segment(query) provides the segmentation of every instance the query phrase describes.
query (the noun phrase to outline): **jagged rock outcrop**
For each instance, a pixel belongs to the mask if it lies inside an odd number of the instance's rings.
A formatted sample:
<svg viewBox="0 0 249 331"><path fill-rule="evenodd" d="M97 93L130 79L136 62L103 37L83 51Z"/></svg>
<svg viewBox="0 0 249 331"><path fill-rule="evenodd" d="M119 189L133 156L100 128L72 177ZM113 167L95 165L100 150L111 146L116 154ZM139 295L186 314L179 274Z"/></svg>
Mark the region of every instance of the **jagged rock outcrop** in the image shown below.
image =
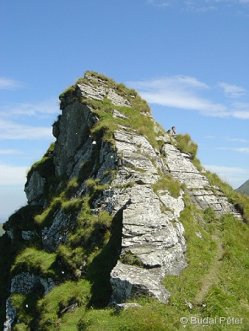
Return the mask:
<svg viewBox="0 0 249 331"><path fill-rule="evenodd" d="M221 191L219 187L210 185L208 180L203 173L200 173L190 160L190 155L181 152L174 146L166 143L163 147L163 151L166 156L165 157L167 165L172 176L177 179L186 186L195 203L200 206L201 209L211 208L215 211L220 214L231 213L235 215L236 217L241 218L241 215L236 210L234 206L230 203L225 195Z"/></svg>
<svg viewBox="0 0 249 331"><path fill-rule="evenodd" d="M180 219L182 212L186 206L184 195L189 194L198 208L202 209L211 208L219 214L230 213L242 218L218 187L211 185L203 170L199 171L192 161L193 155L177 149L177 140L163 131L151 116L148 106L133 90L129 90L98 74L88 73L82 79L60 96L62 113L53 126L53 133L56 139L42 160L36 163L30 170L25 188L29 205L32 209L25 210L25 217L19 212L4 226L13 244L17 238L21 243L15 250L15 257L10 271L9 288L9 297L6 302L7 318L5 330L10 330L11 326L18 317L12 299L13 293L28 294L38 283L43 287L45 296L54 286L58 286L65 281L78 280L84 277L92 282L94 290L98 272L107 287L104 303L124 302L133 295L142 294L153 296L162 302L167 302L170 294L160 282L165 276L179 274L187 265L185 257L186 245L183 226ZM38 263L45 264L40 268L31 261L39 251ZM29 246L29 252L24 251Z"/></svg>

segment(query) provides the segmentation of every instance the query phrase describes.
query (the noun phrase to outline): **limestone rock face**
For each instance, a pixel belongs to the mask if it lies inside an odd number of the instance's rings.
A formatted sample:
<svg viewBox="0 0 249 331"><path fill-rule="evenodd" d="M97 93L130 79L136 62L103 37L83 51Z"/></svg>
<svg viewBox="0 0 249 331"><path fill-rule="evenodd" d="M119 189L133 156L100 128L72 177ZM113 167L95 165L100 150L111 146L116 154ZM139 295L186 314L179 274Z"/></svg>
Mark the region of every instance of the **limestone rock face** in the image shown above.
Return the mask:
<svg viewBox="0 0 249 331"><path fill-rule="evenodd" d="M65 173L69 176L71 175L74 166L74 162L78 151L85 152L81 150L82 145L82 141L86 141L86 147L91 146L92 138L91 140L89 128L97 121L97 118L92 114L90 109L85 105L80 104L79 102L76 102L67 106L63 109L61 118L58 125L60 133L57 138L57 142L55 148L55 155L54 159L56 175L60 176Z"/></svg>
<svg viewBox="0 0 249 331"><path fill-rule="evenodd" d="M119 94L103 80L99 79L94 79L90 76L86 74L85 78L89 78L87 83L78 83L78 86L80 90L81 94L82 97L91 98L97 100L101 100L101 101L105 98L109 99L112 103L113 105L120 106L130 106L130 102L125 98Z"/></svg>
<svg viewBox="0 0 249 331"><path fill-rule="evenodd" d="M41 176L38 171L34 171L31 176L25 188L25 192L29 203L31 203L31 204L40 199L43 194L45 186L45 182L46 182L45 178L41 177Z"/></svg>
<svg viewBox="0 0 249 331"><path fill-rule="evenodd" d="M235 215L236 217L241 218L241 216L236 210L232 204L228 202L228 200L218 187L212 187L206 177L198 171L191 161L189 155L182 153L173 146L169 144L164 144L163 151L165 156L165 160L169 168L171 175L177 179L182 183L185 184L191 195L196 204L197 204L203 209L210 208L214 209L217 213L221 214L230 213Z"/></svg>
<svg viewBox="0 0 249 331"><path fill-rule="evenodd" d="M169 296L169 294L166 290L158 281L158 275L148 271L148 270L129 265L123 264L119 262L111 273L111 282L113 289L113 301L122 302L123 300L137 294L145 294L150 295L155 297L162 302L166 303Z"/></svg>
<svg viewBox="0 0 249 331"><path fill-rule="evenodd" d="M54 146L45 154L45 158L33 168L29 174L25 190L29 206L42 208L39 215L31 210L22 218L22 222L30 222L23 227L17 218L15 228L13 221L6 229L10 239L14 243L16 238L29 247L33 247L48 256L56 254L56 259L49 268L56 264L54 274L63 267L69 280L83 277L87 271L89 256L95 255L97 259L101 259L101 253L111 247L113 253L109 255L110 262L107 275L112 290L108 299L109 303L123 303L136 294L147 294L166 304L170 294L162 284L162 279L168 275L178 275L187 265L185 255L187 245L184 235L184 228L181 222L181 214L186 206L184 195L188 193L198 208L202 209L211 208L218 214L233 213L236 217L242 218L218 187L211 186L205 174L196 168L189 155L177 149L173 138L163 131L147 111L142 100L131 90L126 90L101 76L87 73L85 77L61 96L61 114L53 127L53 132L56 139ZM39 273L36 269L32 271L30 265L25 265L26 261L21 260L23 270L11 276L9 292L10 297L6 302L6 317L5 330L10 330L11 326L16 318L15 308L11 306L11 294L16 293L32 293L36 286L42 286L45 295L61 280L57 273L56 280ZM174 194L169 184L158 185L164 180L178 182L179 192ZM106 215L112 220L110 226ZM135 121L141 121L140 127ZM22 254L22 250L16 254Z"/></svg>

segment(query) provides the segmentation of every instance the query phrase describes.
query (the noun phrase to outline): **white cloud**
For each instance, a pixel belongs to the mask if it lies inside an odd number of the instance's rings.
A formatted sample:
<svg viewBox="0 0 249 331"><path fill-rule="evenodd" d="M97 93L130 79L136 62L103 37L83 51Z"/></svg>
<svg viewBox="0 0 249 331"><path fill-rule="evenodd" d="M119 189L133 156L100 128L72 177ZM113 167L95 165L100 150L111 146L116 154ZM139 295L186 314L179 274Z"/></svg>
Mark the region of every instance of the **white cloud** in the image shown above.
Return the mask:
<svg viewBox="0 0 249 331"><path fill-rule="evenodd" d="M148 3L157 7L159 7L164 8L177 6L181 9L185 9L192 12L197 13L203 13L216 10L223 9L227 7L232 8L236 6L241 7L245 7L249 4L249 0L204 0L200 1L194 0L147 0L147 4Z"/></svg>
<svg viewBox="0 0 249 331"><path fill-rule="evenodd" d="M232 116L239 119L249 119L249 103L247 102L236 102L231 105L232 111Z"/></svg>
<svg viewBox="0 0 249 331"><path fill-rule="evenodd" d="M0 107L0 140L12 140L25 139L29 140L46 139L52 139L51 126L39 126L33 125L34 121L33 119L31 124L21 124L30 122L29 117L33 117L37 119L36 123L42 118L50 118L57 113L59 108L55 99L51 99L45 101L33 103L29 103L11 104ZM21 119L21 123L18 123L19 118Z"/></svg>
<svg viewBox="0 0 249 331"><path fill-rule="evenodd" d="M232 114L233 117L240 119L245 119L245 120L249 119L249 111L245 112L247 111L234 111Z"/></svg>
<svg viewBox="0 0 249 331"><path fill-rule="evenodd" d="M233 98L237 98L242 96L246 94L246 90L242 87L237 85L225 83L226 82L221 82L218 84L220 88L222 88L226 96Z"/></svg>
<svg viewBox="0 0 249 331"><path fill-rule="evenodd" d="M19 81L7 78L1 77L0 78L0 90L10 90L22 87L23 85L23 83L19 82Z"/></svg>
<svg viewBox="0 0 249 331"><path fill-rule="evenodd" d="M28 169L27 167L16 166L3 164L0 164L0 185L17 185L22 184L23 186L26 180L26 176Z"/></svg>
<svg viewBox="0 0 249 331"><path fill-rule="evenodd" d="M203 138L208 139L215 139L219 141L224 140L229 142L238 143L249 143L249 140L247 139L237 137L221 136L208 135Z"/></svg>
<svg viewBox="0 0 249 331"><path fill-rule="evenodd" d="M233 137L225 137L224 139L227 141L231 142L240 143L249 143L249 140L241 138Z"/></svg>
<svg viewBox="0 0 249 331"><path fill-rule="evenodd" d="M209 90L209 86L205 83L200 81L194 77L186 76L171 76L160 79L145 81L129 82L130 85L140 90L141 94L148 102L169 107L184 109L195 110L206 115L222 117L228 116L228 111L225 105L211 101L203 97L199 96L199 92L203 90Z"/></svg>
<svg viewBox="0 0 249 331"><path fill-rule="evenodd" d="M193 110L207 116L220 117L232 117L240 119L249 119L249 103L233 102L232 104L230 98L226 99L223 95L223 102L216 102L214 99L217 92L217 87L212 87L194 77L188 76L169 76L162 78L153 80L128 82L127 84L139 90L142 97L144 97L149 103L170 107L188 110ZM239 94L246 90L236 85L229 84L229 89L226 85L227 90L235 95L235 93Z"/></svg>
<svg viewBox="0 0 249 331"><path fill-rule="evenodd" d="M233 117L241 119L248 120L249 118L249 105L248 103L244 109L241 107L235 105L234 109L233 110Z"/></svg>
<svg viewBox="0 0 249 331"><path fill-rule="evenodd" d="M168 7L172 5L172 1L173 3L176 1L172 0L174 1L170 0L147 0L148 3L154 5L158 7Z"/></svg>
<svg viewBox="0 0 249 331"><path fill-rule="evenodd" d="M233 149L236 151L242 153L249 154L249 146L248 148L244 147L240 147L240 148Z"/></svg>
<svg viewBox="0 0 249 331"><path fill-rule="evenodd" d="M14 149L0 149L0 155L17 155L22 154L22 152L18 150Z"/></svg>
<svg viewBox="0 0 249 331"><path fill-rule="evenodd" d="M211 171L211 172L215 172L218 175L225 181L227 182L235 188L237 188L245 182L249 177L249 169L237 167L232 167L213 165L205 165L205 168Z"/></svg>
<svg viewBox="0 0 249 331"><path fill-rule="evenodd" d="M183 91L188 89L190 88L209 89L209 87L206 83L202 82L196 78L191 76L181 75L176 75L172 76L169 76L162 78L152 80L131 82L129 82L133 84L135 83L138 88L145 88L164 89L168 89L173 90L176 88Z"/></svg>
<svg viewBox="0 0 249 331"><path fill-rule="evenodd" d="M218 147L217 150L221 150L230 151L237 152L245 154L249 154L249 147Z"/></svg>
<svg viewBox="0 0 249 331"><path fill-rule="evenodd" d="M29 140L44 139L50 139L52 138L51 129L50 127L38 127L19 124L16 123L12 121L4 120L3 121L0 117L0 140L14 140L25 139Z"/></svg>
<svg viewBox="0 0 249 331"><path fill-rule="evenodd" d="M20 116L30 116L45 115L49 115L58 113L59 109L58 102L56 99L49 99L49 100L37 102L29 103L11 104L3 106L0 107L0 113L1 117Z"/></svg>

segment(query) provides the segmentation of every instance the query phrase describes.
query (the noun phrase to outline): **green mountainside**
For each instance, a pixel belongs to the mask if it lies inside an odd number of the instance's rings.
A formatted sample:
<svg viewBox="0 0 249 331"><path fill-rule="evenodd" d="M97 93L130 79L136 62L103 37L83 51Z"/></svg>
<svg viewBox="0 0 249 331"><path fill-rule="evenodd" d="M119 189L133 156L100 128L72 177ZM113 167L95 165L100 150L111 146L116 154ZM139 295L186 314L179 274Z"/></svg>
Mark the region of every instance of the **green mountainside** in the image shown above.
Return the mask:
<svg viewBox="0 0 249 331"><path fill-rule="evenodd" d="M238 192L244 194L249 195L249 180L248 180L237 189L235 190Z"/></svg>
<svg viewBox="0 0 249 331"><path fill-rule="evenodd" d="M216 175L206 171L196 157L197 146L188 135L170 136L152 118L150 109L145 101L134 91L102 75L88 71L84 77L60 95L62 113L52 127L56 140L42 158L32 166L28 174L25 189L29 203L14 213L4 225L5 233L0 239L0 313L1 329L19 331L29 330L40 331L155 331L202 330L203 318L224 318L215 322L209 321L209 330L249 330L249 284L248 280L249 262L249 198L236 192Z"/></svg>

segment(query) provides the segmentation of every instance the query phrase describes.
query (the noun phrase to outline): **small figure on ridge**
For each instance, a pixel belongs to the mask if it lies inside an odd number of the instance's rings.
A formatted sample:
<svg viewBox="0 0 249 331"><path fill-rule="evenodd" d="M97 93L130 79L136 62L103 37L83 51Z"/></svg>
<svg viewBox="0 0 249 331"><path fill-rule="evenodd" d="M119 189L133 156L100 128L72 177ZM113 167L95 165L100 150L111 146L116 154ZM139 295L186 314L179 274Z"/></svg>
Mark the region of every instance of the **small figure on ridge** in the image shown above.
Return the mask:
<svg viewBox="0 0 249 331"><path fill-rule="evenodd" d="M172 126L171 129L168 130L167 133L173 136L177 135L176 134L176 130L175 126Z"/></svg>

